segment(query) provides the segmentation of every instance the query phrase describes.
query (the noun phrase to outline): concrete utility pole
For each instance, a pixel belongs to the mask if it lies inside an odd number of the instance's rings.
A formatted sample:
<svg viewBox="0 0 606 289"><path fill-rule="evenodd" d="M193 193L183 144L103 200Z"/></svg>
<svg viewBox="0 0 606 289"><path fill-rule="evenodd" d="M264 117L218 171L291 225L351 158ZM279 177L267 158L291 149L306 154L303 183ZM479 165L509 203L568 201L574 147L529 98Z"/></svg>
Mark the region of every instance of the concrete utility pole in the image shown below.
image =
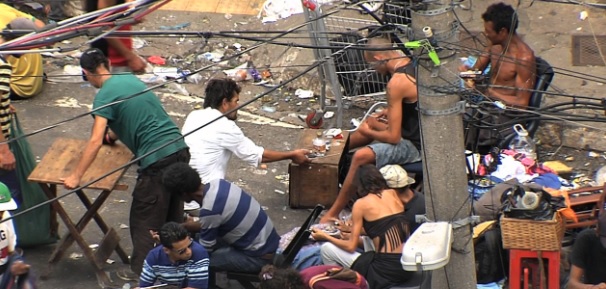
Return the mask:
<svg viewBox="0 0 606 289"><path fill-rule="evenodd" d="M457 227L456 222L468 220L471 202L468 198L467 181L465 166L463 117L464 105L459 96L453 93L459 84L458 69L460 62L453 50L445 49L438 51L442 65L437 67L429 60L426 53L420 58L417 76L422 140L423 147L424 181L427 215L430 220L453 222L454 233L450 261L443 269L435 270L432 274L432 288L475 289L476 285L475 269L471 228L469 224ZM440 0L427 5L427 10L412 11L413 40L425 39L423 28L427 26L431 27L435 39L441 47L449 47L447 43L459 43L458 27L452 9L451 0ZM439 88L447 90L437 91L433 88Z"/></svg>

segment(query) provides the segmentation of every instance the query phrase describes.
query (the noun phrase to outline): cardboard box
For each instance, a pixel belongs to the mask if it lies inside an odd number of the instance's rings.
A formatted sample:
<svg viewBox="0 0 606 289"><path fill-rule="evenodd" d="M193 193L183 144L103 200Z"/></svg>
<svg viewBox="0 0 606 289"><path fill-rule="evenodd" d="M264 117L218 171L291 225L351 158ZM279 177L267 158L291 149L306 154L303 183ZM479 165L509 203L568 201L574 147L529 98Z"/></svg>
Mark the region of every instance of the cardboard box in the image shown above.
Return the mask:
<svg viewBox="0 0 606 289"><path fill-rule="evenodd" d="M310 164L300 165L292 163L289 166L289 205L293 208L314 208L318 203L327 207L331 206L336 198L339 191L339 171L340 167L344 162L344 152L347 151L349 136L348 132L342 132L342 138L333 138L330 142L330 149L326 152L324 157L320 157L314 158ZM312 150L312 141L321 130L309 129L305 129L300 133L297 149L307 149Z"/></svg>

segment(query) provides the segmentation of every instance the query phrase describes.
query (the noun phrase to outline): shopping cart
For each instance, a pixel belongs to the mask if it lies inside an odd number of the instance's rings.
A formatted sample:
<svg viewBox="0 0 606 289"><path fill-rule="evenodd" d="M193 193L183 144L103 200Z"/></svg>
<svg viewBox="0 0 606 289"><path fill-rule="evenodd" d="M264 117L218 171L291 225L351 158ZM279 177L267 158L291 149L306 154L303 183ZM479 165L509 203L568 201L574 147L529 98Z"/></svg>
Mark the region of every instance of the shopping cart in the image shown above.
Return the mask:
<svg viewBox="0 0 606 289"><path fill-rule="evenodd" d="M337 128L343 126L343 109L360 97L381 100L385 98L385 88L390 76L380 75L365 62L362 49L368 37L387 33L404 43L408 37L411 20L409 9L419 1L407 0L390 0L383 3L382 8L376 11L369 11L368 7L362 4L348 8L343 8L336 13L325 16L322 11L329 11L336 6L310 7L304 10L306 19L310 21L308 27L312 45L321 48L313 49L316 60L324 62L317 68L321 84L320 101L322 110L312 112L307 118L307 125L311 127L321 127L323 114L328 111L334 111ZM332 97L334 101L326 101Z"/></svg>

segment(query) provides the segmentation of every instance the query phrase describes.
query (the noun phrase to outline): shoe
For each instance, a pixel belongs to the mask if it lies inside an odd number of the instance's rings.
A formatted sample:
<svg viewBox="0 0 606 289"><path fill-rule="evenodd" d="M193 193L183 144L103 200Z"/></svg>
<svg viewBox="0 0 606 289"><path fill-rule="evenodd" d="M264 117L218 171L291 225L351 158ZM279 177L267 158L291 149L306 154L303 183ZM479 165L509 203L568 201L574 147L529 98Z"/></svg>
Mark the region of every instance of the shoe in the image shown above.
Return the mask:
<svg viewBox="0 0 606 289"><path fill-rule="evenodd" d="M184 203L184 211L188 211L195 210L200 208L200 205L195 201L190 201L192 202Z"/></svg>
<svg viewBox="0 0 606 289"><path fill-rule="evenodd" d="M117 277L125 281L139 281L139 276L133 272L129 269L123 269L125 270L120 270L116 272Z"/></svg>

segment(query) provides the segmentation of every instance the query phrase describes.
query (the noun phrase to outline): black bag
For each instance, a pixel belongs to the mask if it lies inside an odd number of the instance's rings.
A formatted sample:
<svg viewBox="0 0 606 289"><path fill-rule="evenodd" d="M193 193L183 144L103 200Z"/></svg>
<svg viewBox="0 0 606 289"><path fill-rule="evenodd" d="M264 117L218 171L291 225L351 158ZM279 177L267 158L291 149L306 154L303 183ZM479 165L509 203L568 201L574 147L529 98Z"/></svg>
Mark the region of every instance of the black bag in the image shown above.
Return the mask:
<svg viewBox="0 0 606 289"><path fill-rule="evenodd" d="M367 64L364 59L363 50L359 49L349 48L334 56L335 67L337 72L338 80L344 90L344 96L353 96L381 92L385 90L386 85L390 78L388 75L381 75L374 71L365 71L367 68ZM345 47L351 44L356 44L357 47L363 47L366 43L358 33L346 33L338 37L329 40L331 48L333 54L341 50Z"/></svg>
<svg viewBox="0 0 606 289"><path fill-rule="evenodd" d="M509 260L506 250L503 250L501 233L500 227L496 226L486 231L480 236L478 238L474 245L474 251L476 270L477 284L485 284L499 281L508 276Z"/></svg>

